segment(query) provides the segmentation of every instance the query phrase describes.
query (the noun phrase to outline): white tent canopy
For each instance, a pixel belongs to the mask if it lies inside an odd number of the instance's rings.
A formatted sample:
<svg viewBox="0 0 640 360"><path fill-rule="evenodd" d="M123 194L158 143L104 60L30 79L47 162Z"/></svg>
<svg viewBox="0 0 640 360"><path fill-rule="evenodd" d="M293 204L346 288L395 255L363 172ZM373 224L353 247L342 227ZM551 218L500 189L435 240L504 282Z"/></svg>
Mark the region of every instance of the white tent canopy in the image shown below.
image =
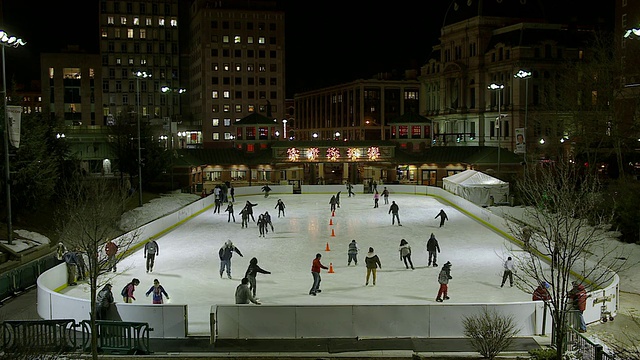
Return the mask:
<svg viewBox="0 0 640 360"><path fill-rule="evenodd" d="M465 171L443 178L443 188L480 206L491 204L490 197L493 196L494 203L508 202L509 192L509 184L501 180L481 172L473 170L465 170Z"/></svg>

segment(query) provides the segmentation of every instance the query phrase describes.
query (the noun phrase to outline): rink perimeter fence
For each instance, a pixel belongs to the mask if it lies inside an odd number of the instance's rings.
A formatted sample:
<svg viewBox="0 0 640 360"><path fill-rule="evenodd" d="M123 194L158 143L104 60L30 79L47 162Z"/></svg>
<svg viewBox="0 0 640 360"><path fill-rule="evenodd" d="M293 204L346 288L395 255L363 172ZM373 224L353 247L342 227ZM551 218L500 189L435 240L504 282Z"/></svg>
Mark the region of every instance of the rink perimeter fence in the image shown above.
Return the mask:
<svg viewBox="0 0 640 360"><path fill-rule="evenodd" d="M501 314L513 316L518 327L519 336L548 335L551 331L551 318L542 301L528 301L512 303L490 303L399 305L323 305L318 306L298 305L265 305L259 306L228 304L212 304L210 315L210 331L212 344L217 339L262 339L347 338L361 337L378 338L416 337L428 338L449 337L464 337L463 318L480 314L485 310L493 310ZM91 306L89 300L72 297L59 293L66 285L66 265L62 263L44 272L37 278L37 312L44 320L72 319L79 323L88 320ZM188 304L134 304L116 303L113 310L122 321L148 323L150 330L148 335L152 338L188 338ZM446 203L483 224L518 246L523 244L512 236L503 218L462 198L437 187L409 185L384 185L391 193L433 197ZM213 206L214 196L208 196L136 229L138 241L122 257L138 250L147 242L160 237L171 230ZM601 289L591 292L584 316L586 323L601 321L602 303L605 299L612 317L618 311L619 277L614 274L611 283ZM340 191L347 193L345 185L302 185L301 194L334 194ZM260 186L235 188L235 197L263 194ZM293 194L293 185L273 185L271 195ZM354 186L354 192L362 194L364 189L362 184Z"/></svg>

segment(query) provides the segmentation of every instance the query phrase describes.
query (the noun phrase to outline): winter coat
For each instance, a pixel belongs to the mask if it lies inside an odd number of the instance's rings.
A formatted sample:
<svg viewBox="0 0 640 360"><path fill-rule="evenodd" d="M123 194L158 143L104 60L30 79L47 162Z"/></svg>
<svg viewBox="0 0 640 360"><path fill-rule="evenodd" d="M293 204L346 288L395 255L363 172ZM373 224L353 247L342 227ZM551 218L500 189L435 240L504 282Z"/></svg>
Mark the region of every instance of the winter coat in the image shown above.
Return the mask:
<svg viewBox="0 0 640 360"><path fill-rule="evenodd" d="M580 284L575 286L571 289L569 293L569 297L572 301L572 306L581 312L584 312L586 308L586 301L588 296L584 285Z"/></svg>
<svg viewBox="0 0 640 360"><path fill-rule="evenodd" d="M275 207L274 209L283 210L285 209L285 205L282 201L278 201L278 202Z"/></svg>
<svg viewBox="0 0 640 360"><path fill-rule="evenodd" d="M541 285L534 290L534 291L532 295L532 300L534 301L541 300L546 301L551 300L551 296L548 290L545 286Z"/></svg>
<svg viewBox="0 0 640 360"><path fill-rule="evenodd" d="M389 212L387 213L391 214L389 213L397 214L399 210L399 206L395 203L393 203L390 207Z"/></svg>
<svg viewBox="0 0 640 360"><path fill-rule="evenodd" d="M441 284L448 284L450 279L452 279L452 278L450 274L450 267L443 267L439 274L438 278L438 282Z"/></svg>
<svg viewBox="0 0 640 360"><path fill-rule="evenodd" d="M248 201L247 200L245 207L247 214L253 214L253 207L259 205L256 203L257 204L253 204Z"/></svg>
<svg viewBox="0 0 640 360"><path fill-rule="evenodd" d="M234 209L233 211L233 203L229 202L227 208L226 207L225 212L233 213Z"/></svg>
<svg viewBox="0 0 640 360"><path fill-rule="evenodd" d="M433 234L431 234L431 236L427 242L426 248L427 246L427 251L432 252L437 250L438 254L440 251L439 245L437 240Z"/></svg>
<svg viewBox="0 0 640 360"><path fill-rule="evenodd" d="M366 266L368 269L372 269L381 268L381 263L378 256L375 254L370 252L366 254L365 261Z"/></svg>
<svg viewBox="0 0 640 360"><path fill-rule="evenodd" d="M441 221L448 220L448 216L446 214L442 209L436 216L434 219L437 219L435 218L441 217Z"/></svg>
<svg viewBox="0 0 640 360"><path fill-rule="evenodd" d="M267 274L271 274L271 272L263 269L257 264L257 260L254 262L252 258L244 276L247 277L251 276L255 277L258 273Z"/></svg>
<svg viewBox="0 0 640 360"><path fill-rule="evenodd" d="M77 266L78 264L78 260L75 253L70 251L68 251L63 255L63 259L67 265L73 265Z"/></svg>
<svg viewBox="0 0 640 360"><path fill-rule="evenodd" d="M256 304L260 303L253 297L252 293L247 284L241 284L236 288L235 295L235 303L238 304L248 304L251 302Z"/></svg>
<svg viewBox="0 0 640 360"><path fill-rule="evenodd" d="M162 304L163 302L163 294L168 298L170 297L169 296L161 284L157 287L154 285L147 291L145 295L147 296L151 293L153 292L153 295L152 300L154 304Z"/></svg>
<svg viewBox="0 0 640 360"><path fill-rule="evenodd" d="M159 246L156 241L152 240L152 241L147 242L144 247L144 256L146 257L147 254L152 255L159 255Z"/></svg>
<svg viewBox="0 0 640 360"><path fill-rule="evenodd" d="M320 259L316 258L315 258L312 263L311 272L321 273L321 269L328 269L327 267L321 264Z"/></svg>
<svg viewBox="0 0 640 360"><path fill-rule="evenodd" d="M113 242L107 242L107 244L105 246L105 251L108 256L115 256L118 250L118 246Z"/></svg>
<svg viewBox="0 0 640 360"><path fill-rule="evenodd" d="M130 283L126 285L126 289L125 292L126 296L124 296L132 299L135 300L137 299L134 296L135 289L135 285L132 283Z"/></svg>
<svg viewBox="0 0 640 360"><path fill-rule="evenodd" d="M358 246L356 242L350 242L348 246L348 254L357 254L359 250Z"/></svg>
<svg viewBox="0 0 640 360"><path fill-rule="evenodd" d="M411 254L411 246L408 244L406 244L401 246L400 245L399 250L401 259Z"/></svg>
<svg viewBox="0 0 640 360"><path fill-rule="evenodd" d="M220 248L219 252L219 256L220 260L229 260L232 258L233 252L239 253L237 254L242 257L243 256L239 249L237 248L233 245L229 245L225 244L224 246Z"/></svg>
<svg viewBox="0 0 640 360"><path fill-rule="evenodd" d="M105 308L108 308L113 302L114 304L114 299L113 294L110 287L106 284L98 293L96 297L96 302L97 306Z"/></svg>

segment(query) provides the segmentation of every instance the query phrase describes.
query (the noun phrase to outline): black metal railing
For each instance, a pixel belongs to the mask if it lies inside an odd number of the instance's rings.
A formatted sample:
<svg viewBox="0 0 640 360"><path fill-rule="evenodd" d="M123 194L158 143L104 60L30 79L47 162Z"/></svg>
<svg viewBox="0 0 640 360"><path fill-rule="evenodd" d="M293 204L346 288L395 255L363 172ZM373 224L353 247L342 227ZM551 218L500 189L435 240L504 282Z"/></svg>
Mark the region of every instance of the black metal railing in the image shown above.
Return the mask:
<svg viewBox="0 0 640 360"><path fill-rule="evenodd" d="M62 353L74 351L76 348L76 341L75 330L77 326L74 319L63 319L59 320L39 320L17 321L4 321L2 324L2 337L3 341L2 346L4 352L9 353L20 353L24 354L35 353Z"/></svg>
<svg viewBox="0 0 640 360"><path fill-rule="evenodd" d="M153 330L147 323L135 322L111 321L106 321L96 320L97 344L99 351L103 353L118 354L151 354L149 343L149 332ZM89 320L85 320L80 323L82 330L82 348L86 351L90 350L91 336Z"/></svg>

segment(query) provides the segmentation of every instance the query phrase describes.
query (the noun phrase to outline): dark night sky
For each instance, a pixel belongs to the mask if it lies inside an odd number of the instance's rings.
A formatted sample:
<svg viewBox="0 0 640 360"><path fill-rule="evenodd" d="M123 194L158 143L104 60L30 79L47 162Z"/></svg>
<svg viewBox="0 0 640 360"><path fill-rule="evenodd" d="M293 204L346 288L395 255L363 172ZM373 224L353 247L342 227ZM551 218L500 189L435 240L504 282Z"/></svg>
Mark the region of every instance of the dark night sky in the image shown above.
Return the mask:
<svg viewBox="0 0 640 360"><path fill-rule="evenodd" d="M326 0L317 2L296 0L279 0L278 5L286 13L286 67L287 97L292 97L294 93L315 89L371 76L382 72L403 71L409 68L418 68L425 62L438 38L443 19L451 0L430 0L422 2L403 0L393 2L394 6L389 6L390 2L375 2ZM6 49L8 80L16 71L18 80L23 81L39 77L39 53L44 52L57 52L68 44L77 44L89 52L98 53L98 0L68 0L63 2L49 1L38 5L38 10L33 12L33 2L16 0L4 0L4 28L20 36L28 42L27 46L17 49ZM554 0L556 4L575 0Z"/></svg>

